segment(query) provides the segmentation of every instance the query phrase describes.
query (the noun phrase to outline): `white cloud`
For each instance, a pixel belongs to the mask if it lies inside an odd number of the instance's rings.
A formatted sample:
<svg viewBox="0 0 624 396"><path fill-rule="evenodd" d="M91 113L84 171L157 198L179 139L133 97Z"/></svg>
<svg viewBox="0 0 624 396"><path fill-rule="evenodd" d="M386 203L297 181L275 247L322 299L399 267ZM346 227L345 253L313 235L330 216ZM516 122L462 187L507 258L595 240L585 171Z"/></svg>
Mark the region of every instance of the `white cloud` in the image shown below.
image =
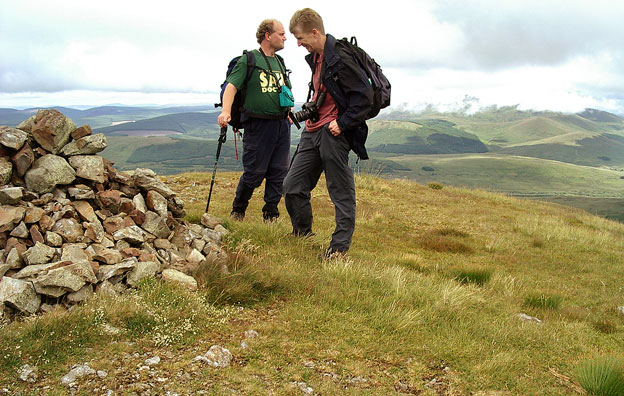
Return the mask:
<svg viewBox="0 0 624 396"><path fill-rule="evenodd" d="M355 35L360 43L381 65L393 84L393 103L417 107L430 103L446 106L462 106L465 96L477 97L481 105L520 105L524 107L574 111L587 105L624 113L624 67L624 51L619 41L624 35L624 3L602 0L555 0L549 1L473 0L363 1L357 4L324 0L319 0L312 5L323 17L327 31L339 38ZM299 0L275 8L261 2L145 1L110 0L106 2L23 0L19 2L0 0L0 106L38 105L37 101L59 101L53 104L102 104L112 96L127 104L187 101L214 103L229 60L243 50L256 47L255 31L262 18L277 18L287 27L293 11L311 5ZM283 54L290 69L297 101L305 100L310 73L303 58L307 51L297 47L295 39L289 34Z"/></svg>

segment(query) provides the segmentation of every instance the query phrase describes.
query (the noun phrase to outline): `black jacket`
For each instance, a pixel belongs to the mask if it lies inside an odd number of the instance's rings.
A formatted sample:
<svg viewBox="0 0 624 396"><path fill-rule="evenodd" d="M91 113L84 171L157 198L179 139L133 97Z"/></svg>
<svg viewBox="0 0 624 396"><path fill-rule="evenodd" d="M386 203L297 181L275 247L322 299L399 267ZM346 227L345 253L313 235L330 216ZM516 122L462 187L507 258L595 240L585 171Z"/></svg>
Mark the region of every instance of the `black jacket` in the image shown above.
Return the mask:
<svg viewBox="0 0 624 396"><path fill-rule="evenodd" d="M337 121L338 125L347 138L351 148L358 157L365 160L369 158L365 146L368 133L368 128L365 121L372 102L373 89L366 75L359 67L354 59L337 41L332 35L327 34L326 38L321 75L322 82L334 101L338 109L338 116ZM306 55L306 60L314 73L315 66L313 53Z"/></svg>

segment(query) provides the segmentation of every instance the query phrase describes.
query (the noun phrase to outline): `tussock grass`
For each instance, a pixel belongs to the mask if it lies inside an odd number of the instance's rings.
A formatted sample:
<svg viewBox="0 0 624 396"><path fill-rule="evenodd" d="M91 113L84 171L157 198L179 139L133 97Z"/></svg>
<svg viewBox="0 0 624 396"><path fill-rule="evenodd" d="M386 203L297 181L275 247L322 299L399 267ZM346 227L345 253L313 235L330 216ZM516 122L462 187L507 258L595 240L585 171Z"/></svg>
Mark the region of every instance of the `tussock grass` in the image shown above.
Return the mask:
<svg viewBox="0 0 624 396"><path fill-rule="evenodd" d="M546 309L557 310L559 307L563 299L560 295L548 295L541 293L543 294L532 294L525 297L524 302L524 306L528 307L540 309Z"/></svg>
<svg viewBox="0 0 624 396"><path fill-rule="evenodd" d="M421 246L425 249L438 252L445 253L451 253L470 254L474 253L474 249L468 245L462 242L449 238L445 236L432 234L429 234L422 237L421 242Z"/></svg>
<svg viewBox="0 0 624 396"><path fill-rule="evenodd" d="M481 286L489 282L492 276L493 270L488 268L464 268L460 269L453 270L453 277L461 283L468 284L473 284Z"/></svg>
<svg viewBox="0 0 624 396"><path fill-rule="evenodd" d="M576 378L588 395L603 396L620 396L624 395L624 358L612 356L593 358L582 362L575 368L575 376Z"/></svg>

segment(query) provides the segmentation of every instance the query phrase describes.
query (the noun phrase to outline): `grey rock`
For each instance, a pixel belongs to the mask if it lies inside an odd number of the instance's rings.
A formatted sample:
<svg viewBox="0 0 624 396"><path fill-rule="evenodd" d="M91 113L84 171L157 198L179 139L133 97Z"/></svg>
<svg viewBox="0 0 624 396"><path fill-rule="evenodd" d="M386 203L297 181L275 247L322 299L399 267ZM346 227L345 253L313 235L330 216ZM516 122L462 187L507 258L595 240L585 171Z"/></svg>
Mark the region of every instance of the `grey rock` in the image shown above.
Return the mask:
<svg viewBox="0 0 624 396"><path fill-rule="evenodd" d="M28 134L23 131L18 129L5 126L0 126L0 144L8 148L15 150L19 150L24 144L28 138Z"/></svg>
<svg viewBox="0 0 624 396"><path fill-rule="evenodd" d="M11 269L12 269L10 265L8 264L0 264L0 279ZM0 318L2 317L0 314ZM0 310L1 312L1 308Z"/></svg>
<svg viewBox="0 0 624 396"><path fill-rule="evenodd" d="M149 366L153 366L159 364L161 360L162 359L158 356L154 356L154 357L146 359L145 362L145 364Z"/></svg>
<svg viewBox="0 0 624 396"><path fill-rule="evenodd" d="M36 293L32 283L4 276L0 281L0 302L6 305L14 308L21 312L31 314L36 313L41 303L41 297Z"/></svg>
<svg viewBox="0 0 624 396"><path fill-rule="evenodd" d="M87 284L77 291L67 294L66 299L68 303L73 304L83 302L90 298L94 295L93 286L89 284Z"/></svg>
<svg viewBox="0 0 624 396"><path fill-rule="evenodd" d="M621 306L617 307L617 310L622 314L624 314L624 306Z"/></svg>
<svg viewBox="0 0 624 396"><path fill-rule="evenodd" d="M70 265L55 269L49 270L46 274L38 276L36 281L39 285L49 287L60 287L72 292L80 290L87 282L92 283L96 283L98 279L97 279L89 262L79 262Z"/></svg>
<svg viewBox="0 0 624 396"><path fill-rule="evenodd" d="M206 259L203 254L201 254L198 250L194 249L192 249L187 255L185 258L186 261L190 263L197 264L198 264L206 260Z"/></svg>
<svg viewBox="0 0 624 396"><path fill-rule="evenodd" d="M58 268L63 265L63 262L52 262L54 263L39 264L33 265L29 265L18 272L13 277L17 279L29 279L45 273L52 269Z"/></svg>
<svg viewBox="0 0 624 396"><path fill-rule="evenodd" d="M36 115L33 115L19 124L17 125L17 129L19 129L25 132L30 133L31 133L32 129L33 125L34 127Z"/></svg>
<svg viewBox="0 0 624 396"><path fill-rule="evenodd" d="M255 338L259 337L259 335L257 331L253 330L249 330L244 333L245 338L249 339L251 338Z"/></svg>
<svg viewBox="0 0 624 396"><path fill-rule="evenodd" d="M56 247L60 247L62 245L63 241L61 235L51 231L47 231L45 235L45 239L46 243L50 246Z"/></svg>
<svg viewBox="0 0 624 396"><path fill-rule="evenodd" d="M167 199L167 203L169 211L171 211L174 217L179 218L183 218L186 216L186 212L184 208L184 202L179 197L173 196Z"/></svg>
<svg viewBox="0 0 624 396"><path fill-rule="evenodd" d="M206 363L213 367L217 368L221 368L228 367L231 363L233 357L230 351L227 349L217 345L213 345L206 354L198 356L193 359L195 361L201 361Z"/></svg>
<svg viewBox="0 0 624 396"><path fill-rule="evenodd" d="M200 252L203 250L207 242L202 239L194 239L191 245L192 248L195 249Z"/></svg>
<svg viewBox="0 0 624 396"><path fill-rule="evenodd" d="M77 155L69 158L69 163L76 171L76 176L85 179L94 181L97 183L103 183L106 181L104 165L102 157L97 155Z"/></svg>
<svg viewBox="0 0 624 396"><path fill-rule="evenodd" d="M96 255L93 256L93 259L106 265L112 265L119 264L123 259L122 254L118 250L105 248L98 251Z"/></svg>
<svg viewBox="0 0 624 396"><path fill-rule="evenodd" d="M534 322L540 324L543 322L539 319L535 317L533 317L523 313L521 313L517 314L517 316L521 321Z"/></svg>
<svg viewBox="0 0 624 396"><path fill-rule="evenodd" d="M131 270L136 266L136 262L132 260L127 260L123 262L115 265L100 265L98 273L98 281L102 282L116 276L122 275Z"/></svg>
<svg viewBox="0 0 624 396"><path fill-rule="evenodd" d="M96 375L101 379L105 379L108 375L108 373L106 371L102 370L97 370Z"/></svg>
<svg viewBox="0 0 624 396"><path fill-rule="evenodd" d="M56 253L56 249L43 244L38 241L34 246L26 250L23 255L22 258L27 265L32 265L49 263L52 259Z"/></svg>
<svg viewBox="0 0 624 396"><path fill-rule="evenodd" d="M162 279L167 282L177 283L191 290L197 290L198 286L197 281L192 277L174 269L168 268L170 269L165 269L162 273Z"/></svg>
<svg viewBox="0 0 624 396"><path fill-rule="evenodd" d="M14 269L21 268L22 264L22 259L17 248L13 248L9 253L6 258L5 262L9 267L10 269Z"/></svg>
<svg viewBox="0 0 624 396"><path fill-rule="evenodd" d="M33 284L36 292L41 295L48 296L54 298L59 298L64 295L68 292L65 288L52 286L45 286L41 285L36 281L34 281Z"/></svg>
<svg viewBox="0 0 624 396"><path fill-rule="evenodd" d="M68 188L68 192L71 198L75 200L86 200L95 199L95 194L93 190L87 186L82 184L79 184Z"/></svg>
<svg viewBox="0 0 624 396"><path fill-rule="evenodd" d="M0 185L5 185L9 183L10 182L13 169L13 165L12 163L8 158L4 157L0 157Z"/></svg>
<svg viewBox="0 0 624 396"><path fill-rule="evenodd" d="M104 134L95 134L80 138L64 146L61 152L62 155L67 156L86 155L95 154L100 152L107 148L107 140Z"/></svg>
<svg viewBox="0 0 624 396"><path fill-rule="evenodd" d="M8 187L0 189L0 204L5 205L14 205L20 202L23 196L23 187Z"/></svg>
<svg viewBox="0 0 624 396"><path fill-rule="evenodd" d="M221 220L212 214L204 213L201 218L201 224L210 229L214 230L215 227L221 223Z"/></svg>
<svg viewBox="0 0 624 396"><path fill-rule="evenodd" d="M86 252L86 246L83 244L67 244L62 248L61 261L80 262L86 261L90 261L90 256Z"/></svg>
<svg viewBox="0 0 624 396"><path fill-rule="evenodd" d="M162 217L158 214L151 211L147 211L144 222L141 226L141 228L158 238L162 238L164 239L168 238L171 232L167 224L166 218Z"/></svg>
<svg viewBox="0 0 624 396"><path fill-rule="evenodd" d="M145 214L148 211L147 206L144 197L140 194L136 194L133 198L133 202L136 209L138 211Z"/></svg>
<svg viewBox="0 0 624 396"><path fill-rule="evenodd" d="M221 243L222 238L222 234L214 230L213 230L206 228L203 232L202 237L204 241L209 242L214 242L218 244Z"/></svg>
<svg viewBox="0 0 624 396"><path fill-rule="evenodd" d="M64 385L69 385L76 382L79 379L83 377L95 374L95 370L90 367L87 363L82 364L84 365L80 365L71 369L70 372L61 378L61 383Z"/></svg>
<svg viewBox="0 0 624 396"><path fill-rule="evenodd" d="M118 292L112 284L107 280L100 282L96 287L96 294L99 294L113 297L118 295ZM101 272L101 268L99 269L98 276Z"/></svg>
<svg viewBox="0 0 624 396"><path fill-rule="evenodd" d="M166 218L167 216L167 200L160 194L156 191L147 191L147 196L146 203L148 208L156 212L160 216Z"/></svg>
<svg viewBox="0 0 624 396"><path fill-rule="evenodd" d="M76 174L75 170L70 166L64 158L52 154L48 154L36 160L31 169L26 172L25 179L27 189L40 194L52 191L56 185L70 184L75 180Z"/></svg>
<svg viewBox="0 0 624 396"><path fill-rule="evenodd" d="M131 227L126 227L114 233L113 236L115 240L125 240L132 244L139 244L145 242L146 233L142 229L137 226L129 226Z"/></svg>
<svg viewBox="0 0 624 396"><path fill-rule="evenodd" d="M28 238L30 234L29 233L28 229L25 223L23 222L24 221L20 222L18 226L13 229L10 233L11 236L24 239Z"/></svg>
<svg viewBox="0 0 624 396"><path fill-rule="evenodd" d="M158 178L153 170L141 168L137 168L134 172L132 176L132 180L134 181L135 185L146 191L155 191L162 195L163 197L168 198L174 195L174 192L159 179Z"/></svg>
<svg viewBox="0 0 624 396"><path fill-rule="evenodd" d="M147 262L138 262L134 268L127 274L126 282L129 283L127 284L135 288L142 279L154 277L160 270L160 263L145 261Z"/></svg>
<svg viewBox="0 0 624 396"><path fill-rule="evenodd" d="M19 373L19 379L24 382L34 383L37 381L38 377L38 370L36 366L30 366L29 364L25 364L20 368Z"/></svg>
<svg viewBox="0 0 624 396"><path fill-rule="evenodd" d="M56 222L52 228L52 231L62 236L63 240L68 243L82 242L84 234L82 227L77 221L71 218L62 218Z"/></svg>

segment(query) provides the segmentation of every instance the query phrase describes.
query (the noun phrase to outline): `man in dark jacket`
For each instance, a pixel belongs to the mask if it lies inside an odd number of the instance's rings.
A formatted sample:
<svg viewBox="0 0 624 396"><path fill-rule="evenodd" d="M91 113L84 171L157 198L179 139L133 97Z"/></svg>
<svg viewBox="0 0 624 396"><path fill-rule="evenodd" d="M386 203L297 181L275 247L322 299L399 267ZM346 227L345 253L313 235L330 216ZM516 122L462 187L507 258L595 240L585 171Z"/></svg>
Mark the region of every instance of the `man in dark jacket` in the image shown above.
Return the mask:
<svg viewBox="0 0 624 396"><path fill-rule="evenodd" d="M325 33L322 18L312 9L306 8L296 12L291 19L289 29L297 40L298 45L306 48L309 53L305 58L312 70L312 87L314 94L312 101L318 103L318 117L306 121L297 152L284 182L285 205L291 218L294 235L312 235L311 190L315 188L322 172L325 173L328 192L335 207L336 226L329 247L325 253L326 257L345 254L349 250L355 226L356 207L354 174L349 164L349 151L353 150L360 159L368 159L364 145L367 135L366 116L370 108L372 88L364 72L356 64L353 58L339 45L334 37ZM320 96L325 99L319 103Z"/></svg>

